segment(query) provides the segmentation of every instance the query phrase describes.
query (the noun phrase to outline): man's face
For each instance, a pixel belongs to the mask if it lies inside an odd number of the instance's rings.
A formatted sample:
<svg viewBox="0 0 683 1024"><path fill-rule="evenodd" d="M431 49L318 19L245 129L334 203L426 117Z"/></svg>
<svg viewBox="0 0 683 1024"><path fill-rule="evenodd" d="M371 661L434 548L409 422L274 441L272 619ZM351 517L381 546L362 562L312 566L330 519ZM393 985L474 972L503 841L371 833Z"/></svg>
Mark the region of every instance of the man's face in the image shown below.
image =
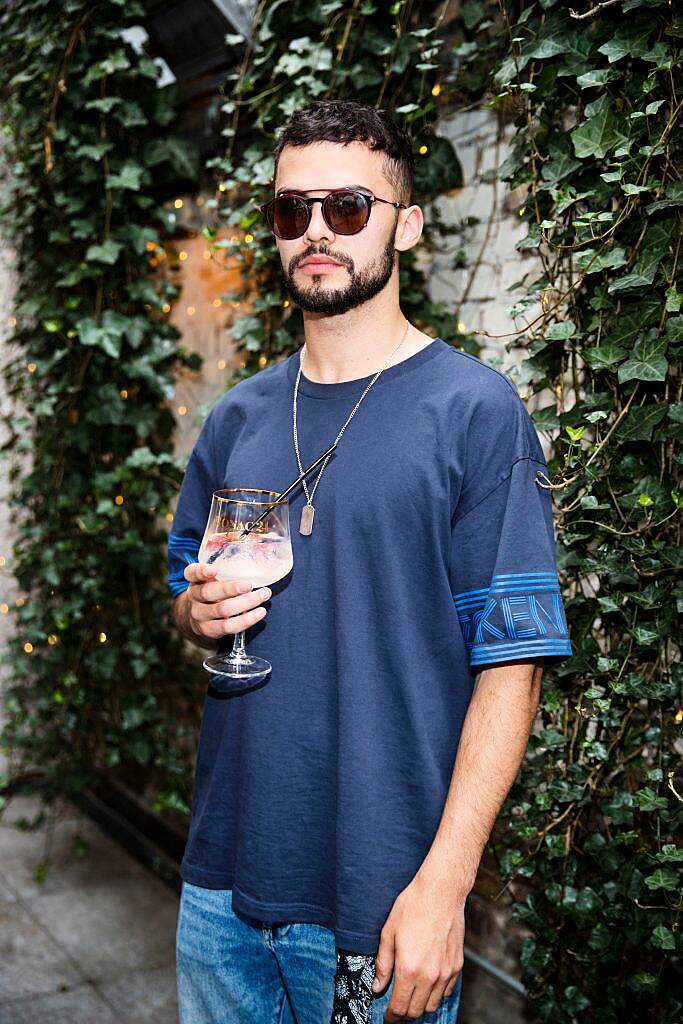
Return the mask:
<svg viewBox="0 0 683 1024"><path fill-rule="evenodd" d="M368 224L355 235L335 234L322 217L321 203L314 203L310 224L303 235L295 239L275 239L281 259L285 288L292 299L306 312L330 315L342 314L368 301L385 288L392 275L396 261L394 244L400 210L384 203L373 203ZM399 201L381 170L385 154L370 151L363 143L355 142L345 145L323 142L303 147L286 146L280 155L275 184L275 195L282 191L305 191L306 197L323 196L332 188L359 186L386 200ZM338 265L301 266L304 259L315 255L325 255L336 261Z"/></svg>

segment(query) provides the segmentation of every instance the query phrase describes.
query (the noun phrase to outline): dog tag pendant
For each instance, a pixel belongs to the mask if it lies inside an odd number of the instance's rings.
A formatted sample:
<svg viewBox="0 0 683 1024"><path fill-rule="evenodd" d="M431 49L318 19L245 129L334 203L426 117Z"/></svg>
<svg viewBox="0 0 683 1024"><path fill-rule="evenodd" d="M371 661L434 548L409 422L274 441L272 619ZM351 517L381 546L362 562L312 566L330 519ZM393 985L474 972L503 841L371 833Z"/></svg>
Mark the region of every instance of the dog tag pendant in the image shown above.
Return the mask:
<svg viewBox="0 0 683 1024"><path fill-rule="evenodd" d="M313 526L313 521L315 510L313 505L306 503L302 509L299 530L300 534L305 535L311 535Z"/></svg>

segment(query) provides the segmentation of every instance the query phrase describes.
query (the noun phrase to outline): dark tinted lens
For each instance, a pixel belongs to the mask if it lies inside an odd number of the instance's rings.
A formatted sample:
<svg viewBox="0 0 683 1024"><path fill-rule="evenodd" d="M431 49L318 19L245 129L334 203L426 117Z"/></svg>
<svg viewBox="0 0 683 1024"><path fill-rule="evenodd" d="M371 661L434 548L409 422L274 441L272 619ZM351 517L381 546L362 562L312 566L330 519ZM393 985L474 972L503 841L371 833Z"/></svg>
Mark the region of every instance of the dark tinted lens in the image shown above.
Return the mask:
<svg viewBox="0 0 683 1024"><path fill-rule="evenodd" d="M360 231L368 219L368 208L365 200L361 194L356 192L339 192L329 194L324 203L325 217L332 230L340 234L352 234Z"/></svg>
<svg viewBox="0 0 683 1024"><path fill-rule="evenodd" d="M308 222L308 212L306 203L301 199L294 196L284 196L276 198L270 208L269 222L276 235L285 239L292 239L301 236L306 229Z"/></svg>

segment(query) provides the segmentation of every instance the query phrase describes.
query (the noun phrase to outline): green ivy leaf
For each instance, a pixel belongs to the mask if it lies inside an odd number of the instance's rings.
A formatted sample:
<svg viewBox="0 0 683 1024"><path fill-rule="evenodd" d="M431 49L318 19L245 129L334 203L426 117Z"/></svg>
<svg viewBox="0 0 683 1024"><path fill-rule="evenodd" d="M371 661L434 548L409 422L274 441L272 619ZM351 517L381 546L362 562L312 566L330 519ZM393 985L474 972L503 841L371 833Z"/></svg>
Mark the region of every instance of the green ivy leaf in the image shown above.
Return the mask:
<svg viewBox="0 0 683 1024"><path fill-rule="evenodd" d="M645 884L652 890L659 889L663 889L673 891L678 887L678 876L674 870L666 866L655 869L653 873L644 879Z"/></svg>
<svg viewBox="0 0 683 1024"><path fill-rule="evenodd" d="M665 338L647 335L635 345L632 357L627 360L618 368L618 380L623 383L632 379L652 381L665 380L668 366L665 354L667 346L667 342Z"/></svg>
<svg viewBox="0 0 683 1024"><path fill-rule="evenodd" d="M613 100L609 94L605 94L586 107L586 120L571 132L571 137L574 148L575 155L580 158L592 157L601 158L623 141L628 141L628 137L620 127L620 121L614 113L612 107Z"/></svg>
<svg viewBox="0 0 683 1024"><path fill-rule="evenodd" d="M86 260L92 260L110 265L116 263L119 255L123 248L121 244L111 239L109 239L102 243L89 246L86 252Z"/></svg>

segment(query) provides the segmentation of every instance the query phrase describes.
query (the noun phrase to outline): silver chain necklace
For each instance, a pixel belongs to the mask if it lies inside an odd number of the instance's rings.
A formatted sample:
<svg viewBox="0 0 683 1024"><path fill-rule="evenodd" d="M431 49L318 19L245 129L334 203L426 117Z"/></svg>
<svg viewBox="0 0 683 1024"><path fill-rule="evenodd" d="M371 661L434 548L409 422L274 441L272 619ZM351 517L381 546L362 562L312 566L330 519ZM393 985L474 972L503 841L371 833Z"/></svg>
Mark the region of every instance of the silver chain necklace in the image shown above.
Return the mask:
<svg viewBox="0 0 683 1024"><path fill-rule="evenodd" d="M305 479L302 481L307 500L302 510L299 528L299 534L307 536L312 534L315 509L311 501L331 455L323 463L312 491L310 495ZM386 363L375 375L363 392L337 436L336 441L338 442L365 396L387 366L405 340L411 323L408 320L402 339L390 355ZM293 408L293 425L294 445L300 473L304 471L299 452L297 426L297 400L299 384L302 371L302 362L304 345L300 351L299 358L299 366L294 389Z"/></svg>

